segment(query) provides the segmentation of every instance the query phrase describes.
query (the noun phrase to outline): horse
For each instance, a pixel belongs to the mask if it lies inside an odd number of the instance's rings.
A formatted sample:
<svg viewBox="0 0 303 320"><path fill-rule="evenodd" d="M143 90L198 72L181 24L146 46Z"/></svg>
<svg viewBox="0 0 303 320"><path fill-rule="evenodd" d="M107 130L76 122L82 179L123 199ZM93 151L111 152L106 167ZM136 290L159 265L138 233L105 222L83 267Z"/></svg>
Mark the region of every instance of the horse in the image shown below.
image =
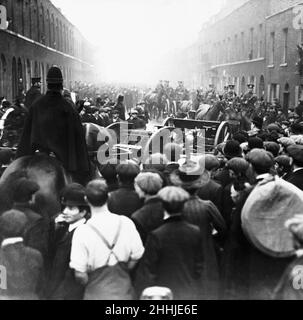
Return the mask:
<svg viewBox="0 0 303 320"><path fill-rule="evenodd" d="M192 101L188 100L185 100L180 102L179 107L178 109L183 113L187 113L193 109L193 105Z"/></svg>
<svg viewBox="0 0 303 320"><path fill-rule="evenodd" d="M218 101L213 104L213 106L209 105L201 105L198 110L196 116L196 120L216 121L218 121L219 117L221 113L225 113L224 109L224 105L222 102Z"/></svg>
<svg viewBox="0 0 303 320"><path fill-rule="evenodd" d="M158 112L158 107L157 109L158 101L158 94L154 92L150 92L145 95L144 100L149 114L152 119L156 119Z"/></svg>
<svg viewBox="0 0 303 320"><path fill-rule="evenodd" d="M35 153L34 155L22 157L15 160L6 168L1 177L0 182L0 214L5 211L10 210L13 204L12 194L11 190L13 189L14 183L18 177L26 177L34 181L40 186L40 190L36 193L36 210L46 218L50 218L59 213L61 209L60 198L60 191L68 184L74 181L73 176L65 170L61 162L54 157L41 153ZM85 123L83 127L87 145L91 161L91 172L85 181L100 177L98 166L95 160L99 148L106 143L111 146L115 143L110 132L106 129L91 123Z"/></svg>

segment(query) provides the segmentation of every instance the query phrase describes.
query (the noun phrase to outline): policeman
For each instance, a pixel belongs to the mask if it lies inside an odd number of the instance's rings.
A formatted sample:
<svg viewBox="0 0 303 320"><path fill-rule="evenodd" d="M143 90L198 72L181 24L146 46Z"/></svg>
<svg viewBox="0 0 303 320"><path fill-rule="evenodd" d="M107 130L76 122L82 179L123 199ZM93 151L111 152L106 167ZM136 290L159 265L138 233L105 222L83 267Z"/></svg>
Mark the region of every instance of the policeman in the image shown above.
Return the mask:
<svg viewBox="0 0 303 320"><path fill-rule="evenodd" d="M35 77L31 79L32 83L32 86L26 94L25 101L25 106L29 111L29 109L36 100L42 96L41 89L41 77Z"/></svg>
<svg viewBox="0 0 303 320"><path fill-rule="evenodd" d="M65 99L62 95L63 87L63 78L61 70L58 67L54 66L49 69L47 76L47 84L48 90L46 94L34 102L29 111L17 152L17 158L29 155L34 155L36 151L40 151L49 154L54 154L76 181L80 183L87 183L90 178L90 166L87 148L84 133L79 115L75 110L70 102Z"/></svg>

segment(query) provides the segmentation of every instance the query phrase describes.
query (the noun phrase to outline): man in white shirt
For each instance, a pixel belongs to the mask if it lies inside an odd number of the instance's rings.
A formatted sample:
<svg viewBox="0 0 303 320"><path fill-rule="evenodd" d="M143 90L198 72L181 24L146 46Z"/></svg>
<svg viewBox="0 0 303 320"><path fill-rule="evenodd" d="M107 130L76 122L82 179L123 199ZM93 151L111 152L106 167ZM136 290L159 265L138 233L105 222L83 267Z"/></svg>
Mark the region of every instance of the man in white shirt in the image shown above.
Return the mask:
<svg viewBox="0 0 303 320"><path fill-rule="evenodd" d="M86 199L91 211L92 217L86 224L80 226L76 229L73 237L72 244L70 267L75 270L75 277L84 285L88 285L90 278L90 274L107 266L114 266L120 263L125 263L129 270L133 268L144 253L144 248L139 234L134 224L129 218L111 213L107 207L107 201L108 197L107 186L103 181L96 180L89 183L86 189ZM110 249L106 243L113 247Z"/></svg>

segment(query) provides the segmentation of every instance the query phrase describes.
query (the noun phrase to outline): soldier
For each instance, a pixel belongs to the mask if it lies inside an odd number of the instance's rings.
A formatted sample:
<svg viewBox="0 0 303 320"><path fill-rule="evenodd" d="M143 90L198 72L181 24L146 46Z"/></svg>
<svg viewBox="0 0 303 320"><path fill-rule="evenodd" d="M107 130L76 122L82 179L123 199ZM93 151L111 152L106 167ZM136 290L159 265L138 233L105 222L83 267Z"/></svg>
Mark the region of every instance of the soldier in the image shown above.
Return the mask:
<svg viewBox="0 0 303 320"><path fill-rule="evenodd" d="M228 89L227 98L229 101L233 101L237 96L237 94L235 92L235 85L231 84L229 86L228 84Z"/></svg>
<svg viewBox="0 0 303 320"><path fill-rule="evenodd" d="M176 97L178 101L190 100L189 99L189 94L188 90L184 87L184 85L183 81L178 81L178 86L175 91L176 93Z"/></svg>
<svg viewBox="0 0 303 320"><path fill-rule="evenodd" d="M223 100L226 100L228 96L228 89L229 89L227 85L225 85L224 88L223 96Z"/></svg>
<svg viewBox="0 0 303 320"><path fill-rule="evenodd" d="M25 106L29 111L29 109L36 100L42 96L41 91L41 77L35 77L31 79L32 83L32 87L30 89L26 94L25 101Z"/></svg>
<svg viewBox="0 0 303 320"><path fill-rule="evenodd" d="M253 107L257 101L258 99L255 93L254 94L254 89L255 85L253 84L247 84L248 90L244 95L242 99L243 104L249 108Z"/></svg>

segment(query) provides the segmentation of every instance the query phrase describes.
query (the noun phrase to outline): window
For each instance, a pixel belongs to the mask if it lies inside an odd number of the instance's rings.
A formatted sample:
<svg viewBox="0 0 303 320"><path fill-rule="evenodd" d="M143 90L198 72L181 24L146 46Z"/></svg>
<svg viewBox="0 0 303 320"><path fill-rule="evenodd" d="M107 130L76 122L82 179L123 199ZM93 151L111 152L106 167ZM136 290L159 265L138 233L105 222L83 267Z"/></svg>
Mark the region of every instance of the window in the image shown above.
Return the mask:
<svg viewBox="0 0 303 320"><path fill-rule="evenodd" d="M232 57L231 52L231 40L232 39L228 38L227 45L227 62L230 62L231 60L231 55Z"/></svg>
<svg viewBox="0 0 303 320"><path fill-rule="evenodd" d="M262 57L263 51L263 26L261 23L259 26L259 33L258 48L258 58Z"/></svg>
<svg viewBox="0 0 303 320"><path fill-rule="evenodd" d="M238 59L238 35L235 35L234 40L234 54L233 52L234 56L234 60L237 61Z"/></svg>
<svg viewBox="0 0 303 320"><path fill-rule="evenodd" d="M225 63L226 61L226 51L227 53L226 46L226 42L227 41L223 40L223 44L222 57L222 63Z"/></svg>
<svg viewBox="0 0 303 320"><path fill-rule="evenodd" d="M254 28L251 28L250 31L250 47L249 56L249 60L252 60L254 56Z"/></svg>
<svg viewBox="0 0 303 320"><path fill-rule="evenodd" d="M275 48L275 34L273 31L270 35L270 46L269 59L269 63L270 65L274 65Z"/></svg>
<svg viewBox="0 0 303 320"><path fill-rule="evenodd" d="M284 45L283 50L282 63L285 64L287 63L288 46L288 28L284 28L286 29L283 29L283 37Z"/></svg>
<svg viewBox="0 0 303 320"><path fill-rule="evenodd" d="M244 32L241 32L241 57L242 61L245 53L245 37Z"/></svg>
<svg viewBox="0 0 303 320"><path fill-rule="evenodd" d="M280 96L280 85L275 83L272 83L270 87L271 91L270 89L270 102L273 102L275 98L279 100Z"/></svg>

